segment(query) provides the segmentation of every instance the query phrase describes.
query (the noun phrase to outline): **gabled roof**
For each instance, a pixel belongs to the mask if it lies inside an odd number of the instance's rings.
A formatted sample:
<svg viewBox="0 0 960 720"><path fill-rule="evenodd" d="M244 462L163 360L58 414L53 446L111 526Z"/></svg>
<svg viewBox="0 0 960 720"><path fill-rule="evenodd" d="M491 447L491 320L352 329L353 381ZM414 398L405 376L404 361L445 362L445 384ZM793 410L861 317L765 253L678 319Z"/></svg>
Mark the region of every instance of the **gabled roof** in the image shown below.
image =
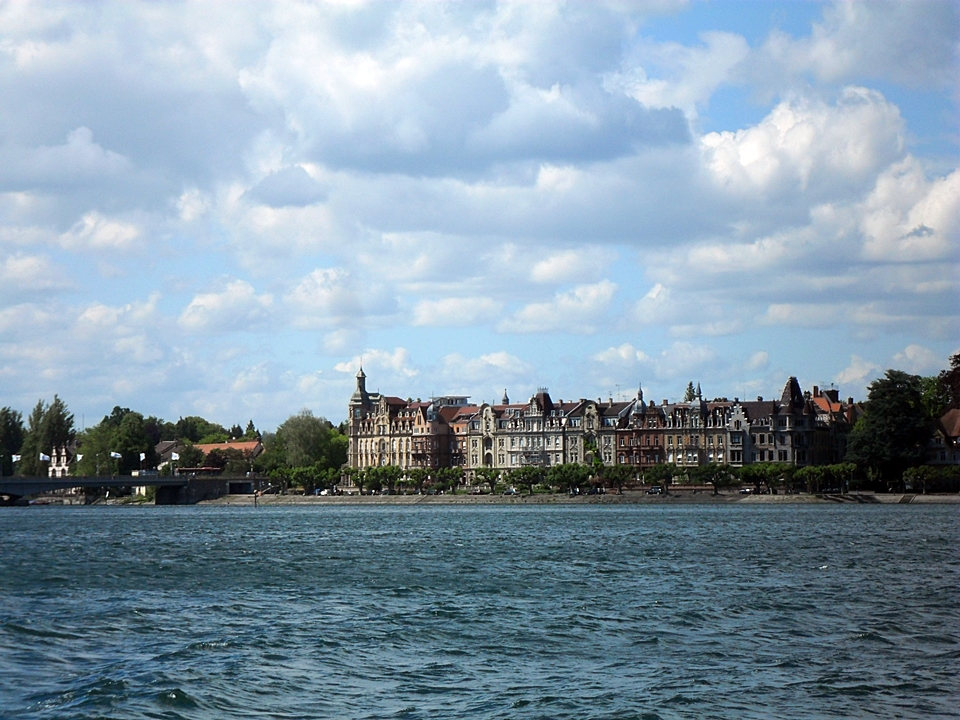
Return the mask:
<svg viewBox="0 0 960 720"><path fill-rule="evenodd" d="M823 412L836 413L841 413L843 408L841 403L831 401L831 399L823 395L819 395L811 398L813 405L819 410Z"/></svg>
<svg viewBox="0 0 960 720"><path fill-rule="evenodd" d="M960 409L953 408L947 411L939 420L939 425L947 437L955 439L960 437Z"/></svg>

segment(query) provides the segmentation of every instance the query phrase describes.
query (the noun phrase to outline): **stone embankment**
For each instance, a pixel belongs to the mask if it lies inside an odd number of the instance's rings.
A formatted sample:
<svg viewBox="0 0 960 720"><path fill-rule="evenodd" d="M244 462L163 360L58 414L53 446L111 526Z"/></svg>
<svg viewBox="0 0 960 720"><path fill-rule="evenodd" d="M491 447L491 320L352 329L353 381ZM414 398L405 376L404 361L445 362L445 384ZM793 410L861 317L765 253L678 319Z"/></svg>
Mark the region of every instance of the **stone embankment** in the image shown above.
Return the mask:
<svg viewBox="0 0 960 720"><path fill-rule="evenodd" d="M348 495L338 496L288 495L265 495L255 498L251 495L231 495L200 503L206 505L244 506L288 506L391 505L595 505L640 504L655 506L671 506L691 504L838 504L880 503L891 504L907 502L920 503L960 503L960 495L916 495L856 493L840 496L833 496L813 494L763 495L732 493L713 494L708 490L700 492L672 492L667 495L649 495L644 492L626 491L621 495L614 494L569 496L564 494L471 495L467 494L421 495Z"/></svg>

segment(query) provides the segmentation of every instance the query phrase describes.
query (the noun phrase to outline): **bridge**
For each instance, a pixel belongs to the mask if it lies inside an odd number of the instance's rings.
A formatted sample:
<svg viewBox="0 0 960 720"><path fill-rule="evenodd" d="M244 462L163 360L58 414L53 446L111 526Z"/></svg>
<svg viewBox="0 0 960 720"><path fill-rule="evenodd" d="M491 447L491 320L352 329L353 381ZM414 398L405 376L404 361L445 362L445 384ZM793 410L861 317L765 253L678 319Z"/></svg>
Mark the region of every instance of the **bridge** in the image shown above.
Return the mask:
<svg viewBox="0 0 960 720"><path fill-rule="evenodd" d="M229 494L251 494L259 483L258 479L229 476L153 476L83 476L54 478L40 477L0 477L0 505L11 505L20 504L27 498L59 490L80 488L101 489L146 486L157 487L155 505L187 505Z"/></svg>

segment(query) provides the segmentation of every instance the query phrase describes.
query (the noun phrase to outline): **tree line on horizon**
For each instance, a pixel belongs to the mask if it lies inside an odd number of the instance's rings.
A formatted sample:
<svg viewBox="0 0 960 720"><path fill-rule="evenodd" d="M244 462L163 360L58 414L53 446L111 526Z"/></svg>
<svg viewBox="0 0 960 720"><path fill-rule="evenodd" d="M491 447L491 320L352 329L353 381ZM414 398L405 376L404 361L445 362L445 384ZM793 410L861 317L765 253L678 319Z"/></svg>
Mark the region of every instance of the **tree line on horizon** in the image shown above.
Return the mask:
<svg viewBox="0 0 960 720"><path fill-rule="evenodd" d="M463 480L462 468L402 470L394 466L361 470L346 468L348 443L346 422L337 426L305 409L286 419L274 433L260 433L251 419L243 429L239 424L227 427L193 415L170 422L117 406L95 426L77 433L73 415L57 394L50 404L39 399L24 424L21 413L9 407L0 408L0 469L3 475L39 476L47 470L39 456L74 442L80 459L72 467L74 475L123 474L159 465L155 446L164 439L181 443L179 467L215 466L232 475L251 471L268 476L285 487L299 487L307 491L335 486L346 471L363 490L454 490ZM924 377L891 369L870 384L862 413L849 434L846 457L841 465L796 467L777 463L755 463L739 469L713 463L692 469L666 465L645 469L643 479L666 484L678 480L719 488L739 482L756 486L797 483L813 488L844 486L872 489L902 488L905 480L921 487L934 488L958 483L955 470L926 466L936 421L949 409L960 409L960 351L950 358L950 367L937 375ZM496 492L497 483L512 483L527 487L546 486L567 490L588 484L619 489L638 477L631 466L605 466L597 459L592 465L563 465L550 468L528 466L508 472L482 468L476 471L478 482ZM205 455L196 445L253 439L263 440L264 452L252 461L237 451L216 449ZM12 456L21 455L15 467Z"/></svg>
<svg viewBox="0 0 960 720"><path fill-rule="evenodd" d="M199 416L186 416L172 422L117 406L96 425L80 431L76 430L74 416L60 397L56 395L50 404L39 400L24 422L21 412L9 407L0 408L0 474L30 477L47 475L47 463L40 456L52 456L55 450L69 445L75 452L70 474L78 476L129 475L135 470L154 469L161 463L155 447L162 441L178 442L179 467L216 467L230 474L243 474L249 471L268 474L304 467L339 468L345 463L347 442L342 429L305 409L287 419L272 433L261 433L251 419L244 427L237 423L228 428ZM215 448L206 454L197 446L258 439L264 443L264 452L252 460L238 450Z"/></svg>

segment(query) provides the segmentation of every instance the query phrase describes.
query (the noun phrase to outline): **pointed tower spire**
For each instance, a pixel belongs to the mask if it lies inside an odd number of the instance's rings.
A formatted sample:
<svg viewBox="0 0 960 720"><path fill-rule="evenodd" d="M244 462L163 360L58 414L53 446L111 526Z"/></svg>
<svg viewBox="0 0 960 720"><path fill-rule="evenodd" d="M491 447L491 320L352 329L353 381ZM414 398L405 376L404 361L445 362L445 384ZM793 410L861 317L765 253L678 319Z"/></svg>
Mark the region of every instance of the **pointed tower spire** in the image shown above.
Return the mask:
<svg viewBox="0 0 960 720"><path fill-rule="evenodd" d="M365 386L366 376L362 368L362 361L360 368L356 376L357 386L355 391L350 399L350 405L365 405L369 404L369 396Z"/></svg>
<svg viewBox="0 0 960 720"><path fill-rule="evenodd" d="M504 391L502 399L502 404L504 405L508 405L510 403L506 388Z"/></svg>

